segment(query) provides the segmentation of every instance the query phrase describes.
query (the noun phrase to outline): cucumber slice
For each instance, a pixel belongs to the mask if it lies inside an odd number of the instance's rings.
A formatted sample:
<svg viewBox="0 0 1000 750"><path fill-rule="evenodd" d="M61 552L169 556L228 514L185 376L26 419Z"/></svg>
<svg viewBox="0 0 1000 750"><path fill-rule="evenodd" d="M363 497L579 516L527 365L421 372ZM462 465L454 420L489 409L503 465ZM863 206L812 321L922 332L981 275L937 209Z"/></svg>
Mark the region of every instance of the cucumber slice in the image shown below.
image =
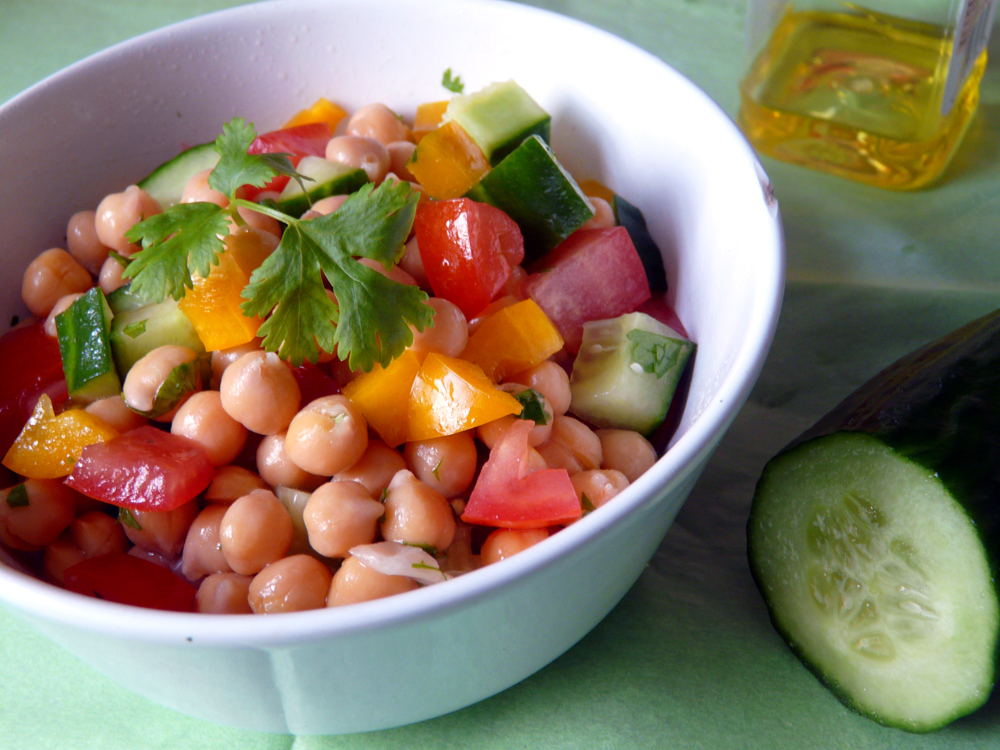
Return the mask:
<svg viewBox="0 0 1000 750"><path fill-rule="evenodd" d="M106 299L113 314L117 315L149 305L149 301L130 291L130 284L126 284L116 289L107 295Z"/></svg>
<svg viewBox="0 0 1000 750"><path fill-rule="evenodd" d="M162 164L137 184L147 192L165 209L179 202L185 185L191 177L199 172L216 167L220 157L216 151L214 141L189 148L170 160Z"/></svg>
<svg viewBox="0 0 1000 750"><path fill-rule="evenodd" d="M289 180L277 201L278 209L297 218L303 214L317 201L333 195L341 195L353 193L368 181L367 173L362 169L335 162L316 156L306 156L299 162L296 171L305 178L305 191L296 179Z"/></svg>
<svg viewBox="0 0 1000 750"><path fill-rule="evenodd" d="M548 142L550 138L551 116L536 103L524 89L512 80L493 84L476 93L453 97L449 102L442 121L454 120L478 145L492 165L496 165L530 136L536 135Z"/></svg>
<svg viewBox="0 0 1000 750"><path fill-rule="evenodd" d="M124 379L133 364L158 346L173 344L189 347L200 354L206 351L194 328L173 299L168 298L162 302L117 314L112 321L110 339L112 352L119 377Z"/></svg>
<svg viewBox="0 0 1000 750"><path fill-rule="evenodd" d="M115 368L110 343L110 331L112 320L112 312L100 287L94 287L74 301L63 313L56 316L56 326L61 357L69 395L78 401L89 402L116 395L121 391L121 383Z"/></svg>
<svg viewBox="0 0 1000 750"><path fill-rule="evenodd" d="M635 312L609 320L593 321L584 324L583 339L571 375L571 412L585 421L602 428L617 428L634 430L644 434L650 434L665 418L681 375L695 347L694 343L647 314Z"/></svg>

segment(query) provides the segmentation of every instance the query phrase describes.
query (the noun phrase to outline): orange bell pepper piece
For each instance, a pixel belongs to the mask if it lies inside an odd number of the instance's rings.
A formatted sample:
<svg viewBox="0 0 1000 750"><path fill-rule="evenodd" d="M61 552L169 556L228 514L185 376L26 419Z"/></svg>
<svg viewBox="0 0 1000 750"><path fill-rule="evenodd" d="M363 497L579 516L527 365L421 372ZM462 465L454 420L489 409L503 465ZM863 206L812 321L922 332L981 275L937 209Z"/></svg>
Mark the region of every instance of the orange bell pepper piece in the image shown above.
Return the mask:
<svg viewBox="0 0 1000 750"><path fill-rule="evenodd" d="M367 422L389 446L396 447L406 441L410 394L414 380L421 366L419 356L407 349L385 369L377 365L368 373L362 374L343 387L342 393L360 409Z"/></svg>
<svg viewBox="0 0 1000 750"><path fill-rule="evenodd" d="M407 165L410 171L431 197L444 200L463 196L489 172L490 164L480 148L456 122L449 121L426 135L421 140Z"/></svg>
<svg viewBox="0 0 1000 750"><path fill-rule="evenodd" d="M416 112L412 130L415 142L419 143L422 138L432 131L439 127L449 103L448 99L443 101L429 102L418 106Z"/></svg>
<svg viewBox="0 0 1000 750"><path fill-rule="evenodd" d="M321 96L313 105L300 111L283 125L281 129L285 129L302 125L327 122L333 132L338 125L348 114L344 109Z"/></svg>
<svg viewBox="0 0 1000 750"><path fill-rule="evenodd" d="M85 446L109 440L119 434L115 429L99 418L81 409L70 409L56 416L50 396L42 393L31 416L3 459L3 465L18 474L33 479L56 479L70 475Z"/></svg>
<svg viewBox="0 0 1000 750"><path fill-rule="evenodd" d="M558 331L542 309L533 300L528 299L502 309L483 321L470 338L460 357L479 366L487 376L497 382L512 374L536 365L562 349L564 342Z"/></svg>
<svg viewBox="0 0 1000 750"><path fill-rule="evenodd" d="M615 197L615 193L598 180L588 179L579 182L579 186L587 197L596 197L601 198L610 203L612 203Z"/></svg>

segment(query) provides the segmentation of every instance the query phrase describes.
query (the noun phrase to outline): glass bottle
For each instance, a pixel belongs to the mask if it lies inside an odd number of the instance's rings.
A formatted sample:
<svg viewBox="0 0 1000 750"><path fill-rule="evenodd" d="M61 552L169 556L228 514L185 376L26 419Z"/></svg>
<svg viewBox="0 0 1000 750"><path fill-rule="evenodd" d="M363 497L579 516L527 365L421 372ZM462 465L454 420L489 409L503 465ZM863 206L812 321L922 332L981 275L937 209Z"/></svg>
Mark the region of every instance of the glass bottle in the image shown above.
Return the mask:
<svg viewBox="0 0 1000 750"><path fill-rule="evenodd" d="M741 104L737 121L756 149L763 154L882 187L904 190L926 186L940 176L952 158L978 104L980 80L986 67L986 46L999 0L866 0L863 5L832 0L749 0L747 28L748 69L741 83Z"/></svg>

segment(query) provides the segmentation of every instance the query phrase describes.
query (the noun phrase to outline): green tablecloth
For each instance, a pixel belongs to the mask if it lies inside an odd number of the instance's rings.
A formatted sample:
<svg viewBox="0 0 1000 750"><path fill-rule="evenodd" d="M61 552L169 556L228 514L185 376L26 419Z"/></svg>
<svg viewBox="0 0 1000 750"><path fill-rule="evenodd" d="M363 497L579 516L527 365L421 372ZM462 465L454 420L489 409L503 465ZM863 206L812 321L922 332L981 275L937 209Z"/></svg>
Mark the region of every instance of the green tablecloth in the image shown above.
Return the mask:
<svg viewBox="0 0 1000 750"><path fill-rule="evenodd" d="M777 338L759 384L645 573L617 608L577 646L541 672L500 695L449 716L397 730L345 737L297 738L232 730L182 716L123 690L25 626L19 619L0 610L0 746L7 749L276 748L682 748L691 750L846 748L1000 748L1000 695L979 712L932 736L915 736L877 726L845 709L796 661L771 628L747 569L743 531L754 481L769 456L852 389L902 353L1000 304L1000 250L993 238L1000 226L1000 72L987 70L980 112L944 184L916 195L888 193L766 160L781 205L788 242L789 282ZM240 4L239 0L172 0L158 3L123 0L0 0L0 102L76 59L142 32L202 13ZM733 115L737 106L745 0L533 0L532 4L584 20L636 43L681 70ZM1000 39L993 39L991 56L1000 60Z"/></svg>

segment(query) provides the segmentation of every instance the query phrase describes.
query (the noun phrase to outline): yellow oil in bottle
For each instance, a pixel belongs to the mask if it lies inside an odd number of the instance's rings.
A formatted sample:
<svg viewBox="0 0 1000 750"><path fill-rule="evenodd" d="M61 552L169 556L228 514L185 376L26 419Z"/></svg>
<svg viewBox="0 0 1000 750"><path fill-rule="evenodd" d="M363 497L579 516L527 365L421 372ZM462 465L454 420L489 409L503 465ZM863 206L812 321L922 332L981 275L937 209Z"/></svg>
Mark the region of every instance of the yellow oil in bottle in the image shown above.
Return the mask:
<svg viewBox="0 0 1000 750"><path fill-rule="evenodd" d="M741 106L737 122L758 151L782 160L814 168L877 186L901 190L923 187L938 178L950 161L976 109L979 96L979 83L986 65L986 51L980 55L948 112L942 115L942 100L951 52L951 41L939 27L855 9L845 12L788 10L741 83Z"/></svg>

